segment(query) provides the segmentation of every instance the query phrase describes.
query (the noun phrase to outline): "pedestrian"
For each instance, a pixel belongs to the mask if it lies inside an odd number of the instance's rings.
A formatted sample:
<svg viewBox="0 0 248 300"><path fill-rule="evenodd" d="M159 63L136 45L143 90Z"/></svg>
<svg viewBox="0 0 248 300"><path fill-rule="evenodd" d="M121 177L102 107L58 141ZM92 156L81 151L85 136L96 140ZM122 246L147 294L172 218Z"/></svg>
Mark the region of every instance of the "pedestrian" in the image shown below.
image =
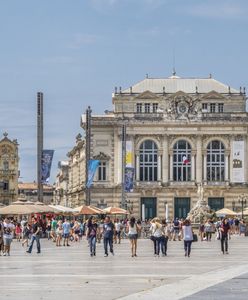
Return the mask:
<svg viewBox="0 0 248 300"><path fill-rule="evenodd" d="M141 229L140 225L138 225L134 217L131 217L130 221L128 222L127 223L127 227L126 229L128 233L128 237L130 241L131 249L131 256L133 257L137 257L137 243L138 235L141 230Z"/></svg>
<svg viewBox="0 0 248 300"><path fill-rule="evenodd" d="M123 227L122 224L118 218L117 217L115 224L115 237L114 235L115 244L117 244L117 240L118 240L118 244L122 243L121 242L121 232Z"/></svg>
<svg viewBox="0 0 248 300"><path fill-rule="evenodd" d="M191 251L191 246L193 239L193 232L191 224L189 219L186 219L182 227L183 233L184 246L185 254L185 258L186 256L190 257Z"/></svg>
<svg viewBox="0 0 248 300"><path fill-rule="evenodd" d="M21 224L19 223L18 222L15 228L15 236L17 241L20 242L21 240L21 232L22 234Z"/></svg>
<svg viewBox="0 0 248 300"><path fill-rule="evenodd" d="M154 244L154 255L155 257L159 257L160 253L160 250L163 238L162 238L165 234L163 226L162 226L159 218L154 218L151 226L151 230L153 238Z"/></svg>
<svg viewBox="0 0 248 300"><path fill-rule="evenodd" d="M204 226L204 230L206 235L206 241L211 241L212 235L212 224L210 219L209 219L205 222Z"/></svg>
<svg viewBox="0 0 248 300"><path fill-rule="evenodd" d="M60 219L57 224L56 235L56 246L61 246L61 244L63 233L62 221Z"/></svg>
<svg viewBox="0 0 248 300"><path fill-rule="evenodd" d="M57 224L57 220L54 218L52 218L51 227L51 235L53 242L56 242L56 234Z"/></svg>
<svg viewBox="0 0 248 300"><path fill-rule="evenodd" d="M10 256L10 247L12 242L15 229L15 227L13 223L12 222L11 223L9 218L5 218L4 222L3 223L3 232L4 250L4 254L2 255L6 256L6 255Z"/></svg>
<svg viewBox="0 0 248 300"><path fill-rule="evenodd" d="M33 246L35 240L36 242L37 248L37 252L38 254L41 253L40 240L40 236L41 228L38 222L36 217L33 217L32 220L32 231L31 242L29 248L26 252L31 254Z"/></svg>
<svg viewBox="0 0 248 300"><path fill-rule="evenodd" d="M180 230L180 223L178 218L176 218L173 222L173 241L176 241L176 237L177 238L179 242L181 239L180 234L179 236Z"/></svg>
<svg viewBox="0 0 248 300"><path fill-rule="evenodd" d="M3 228L3 223L1 219L0 220L0 257L1 255L4 251L4 247L3 236L4 233Z"/></svg>
<svg viewBox="0 0 248 300"><path fill-rule="evenodd" d="M70 234L71 230L71 227L69 221L66 219L65 218L63 225L62 223L63 233L63 238L64 238L63 242L63 246L70 246L69 241Z"/></svg>
<svg viewBox="0 0 248 300"><path fill-rule="evenodd" d="M107 257L108 255L108 245L110 249L110 254L111 252L113 256L114 255L113 246L113 241L114 229L114 225L110 219L110 218L108 215L105 219L103 227L103 233L104 249L105 255L103 256Z"/></svg>
<svg viewBox="0 0 248 300"><path fill-rule="evenodd" d="M29 239L31 234L31 227L28 223L27 220L26 223L22 226L24 226L23 229L23 234L22 245L24 248L25 243L27 247L29 247L28 242Z"/></svg>
<svg viewBox="0 0 248 300"><path fill-rule="evenodd" d="M220 229L220 236L221 246L221 250L223 254L229 254L228 249L228 238L230 227L229 223L227 218L224 218L221 225L219 231ZM224 248L225 245L225 250Z"/></svg>
<svg viewBox="0 0 248 300"><path fill-rule="evenodd" d="M166 219L162 220L162 226L163 228L162 232L163 232L161 244L161 248L162 254L163 256L167 256L167 246L169 237L168 236L168 232L166 220L164 220Z"/></svg>
<svg viewBox="0 0 248 300"><path fill-rule="evenodd" d="M89 243L90 252L90 256L96 256L96 240L98 233L98 226L96 218L93 217L90 222L88 222L86 234L86 237Z"/></svg>
<svg viewBox="0 0 248 300"><path fill-rule="evenodd" d="M52 229L51 225L51 221L49 219L46 226L46 230L47 238L49 241L51 237L51 229Z"/></svg>

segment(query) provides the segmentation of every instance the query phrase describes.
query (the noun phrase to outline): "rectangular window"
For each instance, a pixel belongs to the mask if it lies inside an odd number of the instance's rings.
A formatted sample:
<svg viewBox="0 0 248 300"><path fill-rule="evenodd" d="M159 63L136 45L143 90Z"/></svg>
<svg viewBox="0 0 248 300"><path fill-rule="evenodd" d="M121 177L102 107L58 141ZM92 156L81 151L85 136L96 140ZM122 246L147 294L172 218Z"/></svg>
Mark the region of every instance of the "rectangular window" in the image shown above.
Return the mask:
<svg viewBox="0 0 248 300"><path fill-rule="evenodd" d="M224 104L222 103L218 103L218 111L219 113L223 113L224 111Z"/></svg>
<svg viewBox="0 0 248 300"><path fill-rule="evenodd" d="M208 103L202 103L202 111L203 109L206 113L208 110Z"/></svg>
<svg viewBox="0 0 248 300"><path fill-rule="evenodd" d="M210 113L215 113L216 104L214 103L210 103Z"/></svg>
<svg viewBox="0 0 248 300"><path fill-rule="evenodd" d="M105 181L107 180L106 173L106 162L100 162L99 166L98 167L98 180L101 181Z"/></svg>
<svg viewBox="0 0 248 300"><path fill-rule="evenodd" d="M142 103L137 103L136 106L136 112L138 113L142 113Z"/></svg>
<svg viewBox="0 0 248 300"><path fill-rule="evenodd" d="M152 105L153 113L156 113L158 109L158 103L153 103Z"/></svg>
<svg viewBox="0 0 248 300"><path fill-rule="evenodd" d="M150 103L145 103L145 113L150 113Z"/></svg>

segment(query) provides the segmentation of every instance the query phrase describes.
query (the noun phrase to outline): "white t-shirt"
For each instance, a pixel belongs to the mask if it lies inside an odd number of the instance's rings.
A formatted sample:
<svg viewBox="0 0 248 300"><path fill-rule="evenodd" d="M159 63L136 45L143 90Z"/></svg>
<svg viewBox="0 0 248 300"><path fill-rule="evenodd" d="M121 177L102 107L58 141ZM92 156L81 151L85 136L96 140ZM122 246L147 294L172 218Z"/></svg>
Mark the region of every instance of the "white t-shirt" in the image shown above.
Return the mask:
<svg viewBox="0 0 248 300"><path fill-rule="evenodd" d="M4 229L4 238L9 239L13 239L13 232L15 228L14 224L10 223L5 223L5 222L3 223Z"/></svg>
<svg viewBox="0 0 248 300"><path fill-rule="evenodd" d="M122 226L120 222L119 223L115 223L115 227L116 231L120 231L121 230L121 226Z"/></svg>

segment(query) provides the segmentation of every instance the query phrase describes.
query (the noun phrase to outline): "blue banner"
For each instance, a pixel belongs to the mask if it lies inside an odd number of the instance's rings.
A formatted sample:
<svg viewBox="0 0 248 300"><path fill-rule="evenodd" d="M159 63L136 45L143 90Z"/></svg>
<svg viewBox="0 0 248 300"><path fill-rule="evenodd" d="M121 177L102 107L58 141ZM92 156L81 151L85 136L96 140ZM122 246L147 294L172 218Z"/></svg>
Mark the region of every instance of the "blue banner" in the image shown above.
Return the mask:
<svg viewBox="0 0 248 300"><path fill-rule="evenodd" d="M86 186L88 189L92 185L95 174L100 162L99 160L89 160L88 165L88 178Z"/></svg>
<svg viewBox="0 0 248 300"><path fill-rule="evenodd" d="M41 168L41 182L45 184L47 184L49 182L51 169L52 162L54 151L55 150L44 150L42 151Z"/></svg>
<svg viewBox="0 0 248 300"><path fill-rule="evenodd" d="M130 167L126 167L125 170L125 192L133 192L134 186L134 168Z"/></svg>

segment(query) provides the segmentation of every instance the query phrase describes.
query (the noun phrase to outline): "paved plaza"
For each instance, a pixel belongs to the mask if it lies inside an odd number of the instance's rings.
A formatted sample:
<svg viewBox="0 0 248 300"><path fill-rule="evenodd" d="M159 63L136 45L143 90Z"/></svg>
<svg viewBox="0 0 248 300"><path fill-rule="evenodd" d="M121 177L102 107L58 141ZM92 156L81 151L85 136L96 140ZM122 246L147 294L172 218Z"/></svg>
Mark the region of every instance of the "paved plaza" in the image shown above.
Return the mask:
<svg viewBox="0 0 248 300"><path fill-rule="evenodd" d="M114 245L115 256L103 257L103 244L97 244L97 257L90 258L89 251L85 240L79 243L71 243L71 247L57 247L50 241L42 240L42 253L37 255L35 247L31 255L27 254L18 242L14 241L12 245L12 252L10 257L0 257L0 283L1 288L0 299L18 300L55 299L59 300L70 299L92 299L96 300L101 299L171 299L248 299L248 258L247 253L248 237L233 236L230 242L230 255L221 254L219 241L193 243L193 248L191 258L184 258L183 243L177 241L168 243L168 257L153 257L153 249L151 241L147 239L138 240L138 258L131 258L128 240L124 240L121 245Z"/></svg>

